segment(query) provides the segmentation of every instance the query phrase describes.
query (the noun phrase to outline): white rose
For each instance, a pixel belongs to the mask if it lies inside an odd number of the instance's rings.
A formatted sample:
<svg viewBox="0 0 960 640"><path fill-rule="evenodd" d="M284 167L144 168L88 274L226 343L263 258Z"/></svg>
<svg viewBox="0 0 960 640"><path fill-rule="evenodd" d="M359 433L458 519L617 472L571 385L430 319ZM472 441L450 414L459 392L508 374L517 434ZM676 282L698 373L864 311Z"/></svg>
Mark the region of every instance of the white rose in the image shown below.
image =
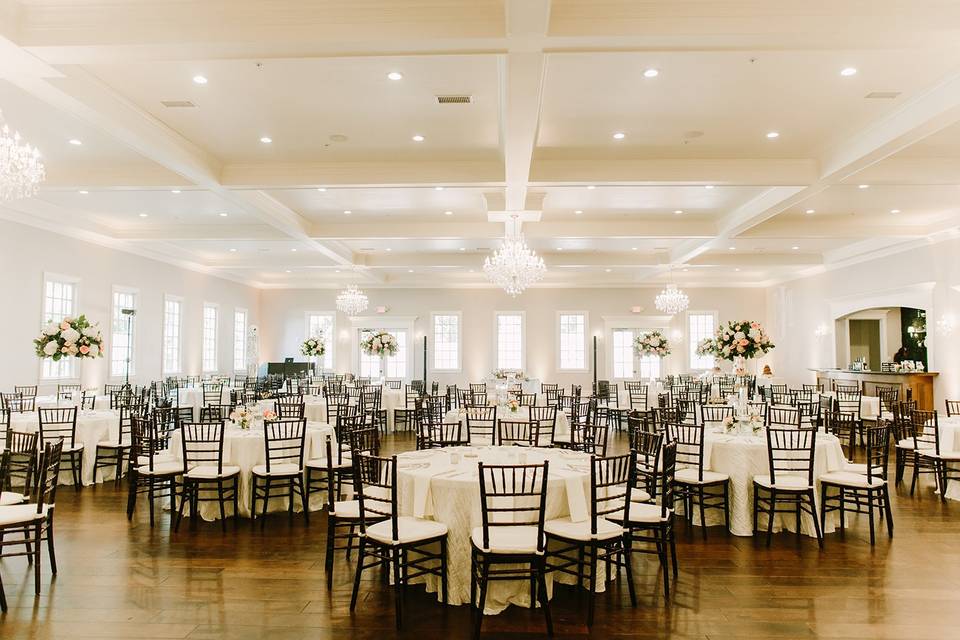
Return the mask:
<svg viewBox="0 0 960 640"><path fill-rule="evenodd" d="M58 323L50 322L44 327L43 332L45 335L50 336L56 335L59 331L59 327Z"/></svg>
<svg viewBox="0 0 960 640"><path fill-rule="evenodd" d="M741 331L737 331L734 335L734 339L737 340L741 340L745 338L745 334Z"/></svg>
<svg viewBox="0 0 960 640"><path fill-rule="evenodd" d="M91 357L95 357L98 355L100 351L100 347L96 344L92 344L89 348L89 354Z"/></svg>
<svg viewBox="0 0 960 640"><path fill-rule="evenodd" d="M44 346L43 350L46 355L51 356L57 352L58 348L58 343L55 341L50 341Z"/></svg>
<svg viewBox="0 0 960 640"><path fill-rule="evenodd" d="M66 343L69 344L75 343L80 337L80 333L76 330L71 328L62 332L62 336Z"/></svg>
<svg viewBox="0 0 960 640"><path fill-rule="evenodd" d="M756 329L751 329L748 333L749 338L755 341L757 340L757 339L760 335L760 331Z"/></svg>
<svg viewBox="0 0 960 640"><path fill-rule="evenodd" d="M97 338L99 334L99 329L95 326L91 326L83 329L82 334L89 338Z"/></svg>

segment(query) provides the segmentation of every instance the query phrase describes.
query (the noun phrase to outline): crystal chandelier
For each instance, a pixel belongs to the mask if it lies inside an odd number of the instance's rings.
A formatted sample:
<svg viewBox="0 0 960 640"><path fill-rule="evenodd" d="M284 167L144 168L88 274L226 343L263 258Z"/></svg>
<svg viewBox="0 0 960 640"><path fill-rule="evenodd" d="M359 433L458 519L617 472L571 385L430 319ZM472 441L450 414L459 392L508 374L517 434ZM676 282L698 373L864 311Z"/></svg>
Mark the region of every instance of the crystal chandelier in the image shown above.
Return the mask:
<svg viewBox="0 0 960 640"><path fill-rule="evenodd" d="M340 311L351 317L356 316L368 308L368 297L355 285L349 285L345 290L339 293L336 299L336 308Z"/></svg>
<svg viewBox="0 0 960 640"><path fill-rule="evenodd" d="M9 200L30 197L36 194L39 183L45 179L45 169L38 149L22 142L18 132L11 132L0 113L0 168L0 200Z"/></svg>
<svg viewBox="0 0 960 640"><path fill-rule="evenodd" d="M490 281L504 289L506 293L515 297L524 291L529 286L543 278L546 272L544 261L528 248L520 233L520 222L515 214L508 223L503 245L493 255L486 258L483 267L485 273Z"/></svg>
<svg viewBox="0 0 960 640"><path fill-rule="evenodd" d="M687 309L689 305L689 298L682 290L678 289L672 281L672 268L671 270L671 281L655 298L655 307L660 311L669 315L674 315Z"/></svg>

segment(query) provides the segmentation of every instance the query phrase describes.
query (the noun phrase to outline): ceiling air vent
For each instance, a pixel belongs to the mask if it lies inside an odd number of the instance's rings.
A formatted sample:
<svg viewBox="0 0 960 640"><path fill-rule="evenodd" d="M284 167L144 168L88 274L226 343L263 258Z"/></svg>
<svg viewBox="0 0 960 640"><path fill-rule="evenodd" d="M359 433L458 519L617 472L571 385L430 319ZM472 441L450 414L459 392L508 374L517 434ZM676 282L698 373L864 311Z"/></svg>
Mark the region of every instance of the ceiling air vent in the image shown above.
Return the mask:
<svg viewBox="0 0 960 640"><path fill-rule="evenodd" d="M160 102L164 107L171 108L194 108L197 106L189 100L165 100Z"/></svg>
<svg viewBox="0 0 960 640"><path fill-rule="evenodd" d="M877 91L866 94L865 98L870 99L894 99L901 95L901 92L893 91Z"/></svg>
<svg viewBox="0 0 960 640"><path fill-rule="evenodd" d="M438 95L436 98L438 104L472 104L472 96L468 95Z"/></svg>

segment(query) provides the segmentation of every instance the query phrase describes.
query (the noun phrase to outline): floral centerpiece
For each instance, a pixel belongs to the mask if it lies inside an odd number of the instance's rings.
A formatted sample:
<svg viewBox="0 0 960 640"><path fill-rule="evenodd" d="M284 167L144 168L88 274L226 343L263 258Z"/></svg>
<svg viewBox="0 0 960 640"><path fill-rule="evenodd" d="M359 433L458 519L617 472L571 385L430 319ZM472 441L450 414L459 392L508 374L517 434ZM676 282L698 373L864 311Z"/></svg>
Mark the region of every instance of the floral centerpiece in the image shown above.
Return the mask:
<svg viewBox="0 0 960 640"><path fill-rule="evenodd" d="M519 408L519 401L515 399L508 400L507 406L510 412L514 413L518 412Z"/></svg>
<svg viewBox="0 0 960 640"><path fill-rule="evenodd" d="M85 358L95 358L103 356L104 348L101 330L98 323L90 323L86 317L82 314L75 318L66 317L58 323L51 321L43 328L40 336L33 341L38 358L50 358L55 361L68 357Z"/></svg>
<svg viewBox="0 0 960 640"><path fill-rule="evenodd" d="M748 359L761 356L775 347L760 323L753 321L729 321L726 327L721 326L717 331L714 340L714 355L722 359L733 361L738 358Z"/></svg>
<svg viewBox="0 0 960 640"><path fill-rule="evenodd" d="M650 356L665 357L671 353L669 343L665 336L659 331L654 331L637 337L634 342L634 349L638 356Z"/></svg>
<svg viewBox="0 0 960 640"><path fill-rule="evenodd" d="M244 406L242 405L235 408L229 415L230 420L241 429L249 429L253 418L252 413Z"/></svg>
<svg viewBox="0 0 960 640"><path fill-rule="evenodd" d="M369 334L368 337L361 342L361 349L365 355L383 357L396 355L398 348L398 344L396 338L391 334L381 330Z"/></svg>
<svg viewBox="0 0 960 640"><path fill-rule="evenodd" d="M270 409L265 409L262 414L262 418L266 421L272 421L277 419L277 414L274 410Z"/></svg>
<svg viewBox="0 0 960 640"><path fill-rule="evenodd" d="M706 338L698 343L696 350L696 355L701 357L710 356L716 356L716 344L714 338Z"/></svg>
<svg viewBox="0 0 960 640"><path fill-rule="evenodd" d="M325 345L322 335L315 337L311 337L305 340L301 345L300 351L304 356L314 357L323 356L325 353Z"/></svg>

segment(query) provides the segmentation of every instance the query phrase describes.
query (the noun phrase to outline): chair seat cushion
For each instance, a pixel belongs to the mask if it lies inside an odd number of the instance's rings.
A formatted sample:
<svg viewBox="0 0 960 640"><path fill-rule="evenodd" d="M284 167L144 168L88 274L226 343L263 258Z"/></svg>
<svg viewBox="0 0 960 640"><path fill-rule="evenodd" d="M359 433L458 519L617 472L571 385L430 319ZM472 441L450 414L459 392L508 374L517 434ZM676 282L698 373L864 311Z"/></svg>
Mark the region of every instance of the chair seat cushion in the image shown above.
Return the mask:
<svg viewBox="0 0 960 640"><path fill-rule="evenodd" d="M406 544L443 537L447 534L447 526L443 523L407 516L397 518L398 534L396 541L393 537L392 520L388 519L366 528L366 534L368 538L387 544L395 543Z"/></svg>
<svg viewBox="0 0 960 640"><path fill-rule="evenodd" d="M43 505L41 513L38 513L37 504L18 504L20 505L0 506L0 526L5 526L16 525L20 523L27 524L32 523L45 518L49 510L50 505Z"/></svg>
<svg viewBox="0 0 960 640"><path fill-rule="evenodd" d="M241 470L239 466L227 465L223 465L219 474L216 465L202 465L190 469L184 476L193 479L218 479L227 478L239 474Z"/></svg>
<svg viewBox="0 0 960 640"><path fill-rule="evenodd" d="M155 476L164 475L174 475L183 473L183 463L174 460L159 462L155 460L153 465L153 469L150 469L149 465L142 465L137 467L137 474Z"/></svg>
<svg viewBox="0 0 960 640"><path fill-rule="evenodd" d="M26 502L29 496L23 495L17 492L2 492L0 495L0 506L4 506L17 505Z"/></svg>
<svg viewBox="0 0 960 640"><path fill-rule="evenodd" d="M474 547L488 553L505 554L531 554L544 553L537 551L537 542L538 528L534 526L521 526L497 526L489 528L490 544L489 548L483 547L483 527L478 527L473 529L471 533L471 541ZM541 540L541 546L545 549L545 540Z"/></svg>
<svg viewBox="0 0 960 640"><path fill-rule="evenodd" d="M753 478L755 484L759 485L765 488L774 488L778 490L785 490L792 491L803 490L813 488L808 484L807 475L803 475L786 473L781 473L777 475L776 485L771 484L771 479L769 475L758 475Z"/></svg>
<svg viewBox="0 0 960 640"><path fill-rule="evenodd" d="M692 468L684 468L676 471L675 480L685 484L711 484L729 481L729 476L721 473L705 470L702 472L702 482L699 478L699 474L698 469Z"/></svg>
<svg viewBox="0 0 960 640"><path fill-rule="evenodd" d="M911 449L911 450L915 448L915 443L913 438L905 438L898 441L896 445L897 448L906 449Z"/></svg>
<svg viewBox="0 0 960 640"><path fill-rule="evenodd" d="M83 451L84 447L84 443L75 443L72 445L67 445L65 441L62 451L64 453L74 453L78 452Z"/></svg>
<svg viewBox="0 0 960 640"><path fill-rule="evenodd" d="M122 449L129 449L132 445L131 441L125 437L119 444L116 440L104 441L98 442L97 447L99 448Z"/></svg>
<svg viewBox="0 0 960 640"><path fill-rule="evenodd" d="M819 476L820 481L835 485L860 488L877 487L883 486L886 482L881 478L874 478L870 479L865 475L848 471L840 471L836 472L830 472Z"/></svg>
<svg viewBox="0 0 960 640"><path fill-rule="evenodd" d="M650 502L651 498L650 494L643 490L638 489L634 489L631 491L630 498L631 502L639 503Z"/></svg>
<svg viewBox="0 0 960 640"><path fill-rule="evenodd" d="M644 503L631 502L629 511L627 524L654 524L669 521L673 509L668 510L666 515L664 515L661 505L650 502ZM623 515L621 513L618 518L623 519Z"/></svg>
<svg viewBox="0 0 960 640"><path fill-rule="evenodd" d="M297 475L302 471L294 463L282 463L272 465L268 473L267 465L263 464L254 466L252 470L253 475L260 476L288 476Z"/></svg>
<svg viewBox="0 0 960 640"><path fill-rule="evenodd" d="M304 466L316 470L326 470L328 466L326 458L315 458L305 462ZM346 456L341 462L336 462L331 466L335 469L340 469L352 467L352 460Z"/></svg>
<svg viewBox="0 0 960 640"><path fill-rule="evenodd" d="M573 522L568 516L544 522L544 532L550 535L570 540L588 541L593 539L604 540L621 536L623 532L623 527L604 518L597 518L597 532L594 536L591 531L591 522L589 518L579 522Z"/></svg>
<svg viewBox="0 0 960 640"><path fill-rule="evenodd" d="M360 520L359 509L359 500L349 500L347 501L335 501L333 511L329 514L341 519L351 519ZM385 517L381 514L373 513L367 510L367 519L381 519ZM378 508L382 505L377 505Z"/></svg>
<svg viewBox="0 0 960 640"><path fill-rule="evenodd" d="M939 455L932 450L921 450L920 453L922 457L927 458L938 459L946 461L960 461L960 451L941 452Z"/></svg>

